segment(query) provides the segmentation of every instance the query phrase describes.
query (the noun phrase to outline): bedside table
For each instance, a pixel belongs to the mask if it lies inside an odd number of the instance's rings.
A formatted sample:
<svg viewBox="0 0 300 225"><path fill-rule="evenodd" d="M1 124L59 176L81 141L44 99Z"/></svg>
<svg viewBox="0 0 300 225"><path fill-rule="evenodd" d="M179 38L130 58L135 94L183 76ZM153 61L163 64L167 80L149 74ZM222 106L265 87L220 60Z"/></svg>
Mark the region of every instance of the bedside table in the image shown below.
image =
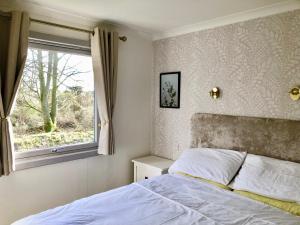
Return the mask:
<svg viewBox="0 0 300 225"><path fill-rule="evenodd" d="M148 156L146 157L138 158L131 161L134 163L134 182L140 181L141 180L146 179L168 173L168 169L174 162L174 161L156 156Z"/></svg>

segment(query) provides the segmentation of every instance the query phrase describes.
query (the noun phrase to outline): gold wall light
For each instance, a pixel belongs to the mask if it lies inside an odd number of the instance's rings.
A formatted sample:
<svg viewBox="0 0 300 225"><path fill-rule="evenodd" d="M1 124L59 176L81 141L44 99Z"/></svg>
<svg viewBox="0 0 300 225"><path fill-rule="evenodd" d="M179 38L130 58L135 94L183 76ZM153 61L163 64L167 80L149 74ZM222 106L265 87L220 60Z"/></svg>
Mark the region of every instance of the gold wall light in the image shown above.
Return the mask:
<svg viewBox="0 0 300 225"><path fill-rule="evenodd" d="M209 92L210 96L214 99L218 99L220 96L220 89L217 87L215 87Z"/></svg>
<svg viewBox="0 0 300 225"><path fill-rule="evenodd" d="M298 86L293 88L292 88L289 93L290 94L290 98L295 101L299 100L300 98L300 87Z"/></svg>

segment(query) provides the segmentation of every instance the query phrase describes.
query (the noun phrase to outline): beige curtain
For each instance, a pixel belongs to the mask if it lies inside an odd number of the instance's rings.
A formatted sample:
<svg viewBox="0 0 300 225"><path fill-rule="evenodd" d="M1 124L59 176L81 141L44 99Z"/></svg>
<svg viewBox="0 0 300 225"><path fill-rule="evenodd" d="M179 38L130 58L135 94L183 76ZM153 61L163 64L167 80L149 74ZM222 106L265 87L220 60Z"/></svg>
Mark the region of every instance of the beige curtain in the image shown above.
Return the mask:
<svg viewBox="0 0 300 225"><path fill-rule="evenodd" d="M99 136L99 146L98 153L100 154L109 155L114 154L114 137L112 120L114 108L116 97L117 75L118 57L118 33L110 31L107 29L102 29L98 27L94 29L94 35L91 35L91 50L93 65L95 88L96 97L98 108L99 115L101 123L101 128Z"/></svg>
<svg viewBox="0 0 300 225"><path fill-rule="evenodd" d="M7 175L14 170L13 156L14 148L12 137L12 126L9 118L12 112L13 107L16 95L18 89L27 55L28 42L29 26L29 18L26 13L18 12L13 12L6 16L2 13L0 15L0 31L1 35L0 54L0 114L1 118L0 127L1 136L0 151L0 175Z"/></svg>

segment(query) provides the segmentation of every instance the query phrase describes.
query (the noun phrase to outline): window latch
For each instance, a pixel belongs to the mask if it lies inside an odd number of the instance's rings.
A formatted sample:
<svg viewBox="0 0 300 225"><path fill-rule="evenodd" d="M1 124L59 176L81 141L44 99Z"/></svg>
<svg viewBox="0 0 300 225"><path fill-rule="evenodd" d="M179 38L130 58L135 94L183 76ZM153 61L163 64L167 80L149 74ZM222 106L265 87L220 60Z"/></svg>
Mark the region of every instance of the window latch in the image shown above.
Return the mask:
<svg viewBox="0 0 300 225"><path fill-rule="evenodd" d="M57 153L65 151L64 150L64 148L56 148L51 150L52 153Z"/></svg>

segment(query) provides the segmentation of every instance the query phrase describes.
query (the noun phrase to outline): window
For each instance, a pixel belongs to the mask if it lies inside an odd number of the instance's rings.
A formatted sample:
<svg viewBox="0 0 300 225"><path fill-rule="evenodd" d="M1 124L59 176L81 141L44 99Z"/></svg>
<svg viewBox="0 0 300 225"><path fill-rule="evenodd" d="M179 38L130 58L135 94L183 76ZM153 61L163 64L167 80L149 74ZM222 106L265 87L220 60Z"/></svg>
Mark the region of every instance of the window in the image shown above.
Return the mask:
<svg viewBox="0 0 300 225"><path fill-rule="evenodd" d="M88 50L68 42L64 38L64 43L57 42L57 37L55 42L38 38L31 38L25 67L19 89L13 114L11 119L13 126L15 153L17 158L23 158L48 154L62 153L94 149L98 146L97 139L97 127L98 122L97 111L95 106L94 85L91 56Z"/></svg>

